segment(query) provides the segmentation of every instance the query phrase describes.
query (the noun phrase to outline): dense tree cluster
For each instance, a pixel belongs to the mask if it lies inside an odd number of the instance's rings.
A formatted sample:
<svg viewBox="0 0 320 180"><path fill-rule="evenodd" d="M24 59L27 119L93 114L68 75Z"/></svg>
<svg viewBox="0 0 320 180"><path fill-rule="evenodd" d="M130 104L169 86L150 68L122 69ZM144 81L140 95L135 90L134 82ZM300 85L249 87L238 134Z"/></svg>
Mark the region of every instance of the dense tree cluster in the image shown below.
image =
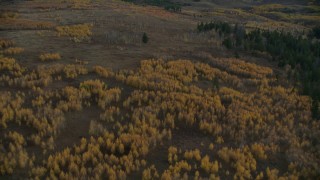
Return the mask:
<svg viewBox="0 0 320 180"><path fill-rule="evenodd" d="M309 38L304 37L301 35L298 36L291 33L277 30L273 31L256 29L246 33L245 28L239 25L232 26L226 23L214 23L202 23L198 25L198 31L208 31L214 29L224 36L223 45L229 49L243 50L249 50L265 52L269 53L274 61L276 61L280 67L289 66L290 68L290 75L293 80L297 81L302 93L311 96L314 102L313 105L313 118L320 118L320 111L318 106L320 99L320 57L320 45L319 41L315 41L311 38L317 37L318 32L317 28L314 28Z"/></svg>
<svg viewBox="0 0 320 180"><path fill-rule="evenodd" d="M270 155L275 157L283 148L282 144L284 141L289 142L291 148L287 149L287 157L290 161L296 157L297 149L301 148L300 143L305 144L304 140L299 143L290 138L298 135L295 129L313 129L312 126L319 123L313 121L310 116L311 102L307 97L298 95L290 89L287 89L278 85L274 86L275 81L273 77L272 69L259 66L238 60L228 59L219 59L214 63L217 67L228 70L225 72L202 63L192 63L189 61L175 61L171 62L157 61L145 61L141 62L141 69L136 73L129 71L122 71L115 77L131 86L145 90L143 91L134 91L132 97L129 97L124 103L125 107L136 106L140 107L146 105L151 109L156 110L160 108L158 116L165 117L163 122L165 126L170 128L177 127L174 118L179 122L184 122L191 127L195 125L204 132L206 132L216 137L218 143L230 142L230 140L239 145L247 141L249 147L235 152L245 151L243 156L244 162L249 161L249 165L237 163L235 163L234 168L237 172L234 176L239 178L244 177L258 177L262 178L264 173L271 174L265 169L259 168L260 173L256 173L257 169L255 163L263 161L268 161L269 156L265 155L267 150ZM209 80L213 80L215 76L222 82L231 82L225 84L217 92L203 90L193 86L191 82L196 82L204 79ZM239 84L249 84L258 89L253 93L240 85L235 90L235 81ZM180 162L172 147L169 151L169 162ZM301 162L295 161L296 167L302 167L301 172L306 172ZM273 142L269 147L264 144L257 144L254 142ZM176 176L168 170L164 175ZM308 167L315 170L318 165L314 164ZM190 159L190 153L185 153L186 158ZM227 73L229 72L238 75L234 77ZM179 88L179 83L174 83L178 81L182 82ZM157 90L154 92L148 92L153 89ZM280 123L279 119L286 119ZM173 80L173 83L166 83ZM309 169L307 174L312 172ZM156 84L161 84L161 86L156 86ZM245 160L249 156L251 159Z"/></svg>
<svg viewBox="0 0 320 180"><path fill-rule="evenodd" d="M15 168L25 168L29 166L32 166L34 158L29 157L29 156L24 147L26 144L24 137L20 134L14 131L15 132L8 132L8 133L4 135L4 140L8 141L9 143L7 147L0 146L2 148L6 148L7 152L0 152L0 163L1 161L0 170L0 174L7 174L5 173L11 174L13 173Z"/></svg>
<svg viewBox="0 0 320 180"><path fill-rule="evenodd" d="M201 22L202 23L198 24L197 29L199 32L204 32L214 30L220 34L225 34L229 35L232 31L232 26L226 22L211 22L207 23Z"/></svg>
<svg viewBox="0 0 320 180"><path fill-rule="evenodd" d="M239 60L240 59L227 58L223 58L221 59L216 59L212 64L219 67L219 68L224 70L231 74L235 74L238 76L240 76L248 78L252 78L261 79L265 78L272 77L273 73L273 71L271 68L258 66L254 64Z"/></svg>
<svg viewBox="0 0 320 180"><path fill-rule="evenodd" d="M0 78L0 84L5 85L12 87L32 88L35 89L39 87L47 86L54 81L58 81L64 79L74 79L80 75L84 75L88 73L88 70L84 66L80 65L70 64L66 65L60 64L54 64L46 66L38 66L36 70L31 71L27 71L26 68L21 67L16 61L15 59L6 57L2 58L0 56L0 71L2 72Z"/></svg>
<svg viewBox="0 0 320 180"><path fill-rule="evenodd" d="M215 179L224 178L297 178L315 178L319 176L319 153L318 138L320 123L311 118L312 102L310 98L300 95L290 87L284 87L277 82L272 69L260 66L237 59L215 59L210 65L186 60L167 61L159 60L142 60L139 69L113 71L99 65L89 69L80 64L69 64L65 65L54 62L50 64L42 64L32 70L22 66L14 58L0 57L0 85L2 89L0 96L0 172L2 176L19 172L30 178L72 179L77 177L104 179L126 178L134 174L146 179L155 178L167 178L187 179L191 177L196 179L207 178ZM64 131L70 120L67 114L78 113L90 107L97 109L96 118L89 120L87 136L80 138L74 145L57 147L61 140L59 135ZM172 144L177 136L177 132L187 129L187 133L195 132L204 139L209 139L205 143L199 142L197 147L182 146L183 143ZM150 160L150 156L156 148L170 144L165 150L166 155L163 160L166 164L162 165ZM10 91L18 87L21 91ZM34 153L41 152L41 156Z"/></svg>
<svg viewBox="0 0 320 180"><path fill-rule="evenodd" d="M320 26L317 26L313 28L309 35L312 37L313 36L317 38L318 39L320 39Z"/></svg>
<svg viewBox="0 0 320 180"><path fill-rule="evenodd" d="M173 2L172 0L141 0L143 1L137 0L122 0L122 1L135 3L138 4L150 5L155 6L164 7L165 10L176 12L181 12L182 7L180 3Z"/></svg>

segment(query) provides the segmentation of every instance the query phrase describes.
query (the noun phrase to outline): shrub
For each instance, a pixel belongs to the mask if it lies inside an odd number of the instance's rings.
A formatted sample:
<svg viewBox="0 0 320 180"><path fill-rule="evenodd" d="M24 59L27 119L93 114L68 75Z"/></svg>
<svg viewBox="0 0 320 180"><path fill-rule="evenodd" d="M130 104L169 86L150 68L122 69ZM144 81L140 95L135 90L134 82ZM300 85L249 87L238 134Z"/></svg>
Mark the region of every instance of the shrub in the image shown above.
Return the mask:
<svg viewBox="0 0 320 180"><path fill-rule="evenodd" d="M73 79L79 76L79 75L83 75L88 73L88 71L84 66L80 65L77 65L70 64L66 65L63 69L64 73L67 78L69 78Z"/></svg>
<svg viewBox="0 0 320 180"><path fill-rule="evenodd" d="M79 25L61 26L56 27L56 31L59 37L60 36L67 36L71 38L74 42L77 42L88 41L90 37L92 34L92 29L93 25L91 24L77 24Z"/></svg>
<svg viewBox="0 0 320 180"><path fill-rule="evenodd" d="M112 70L99 66L95 66L94 68L93 66L93 71L99 75L105 78L113 77L114 76L114 72L112 72Z"/></svg>
<svg viewBox="0 0 320 180"><path fill-rule="evenodd" d="M14 42L10 40L4 39L0 39L0 48L6 48L10 47L14 45Z"/></svg>
<svg viewBox="0 0 320 180"><path fill-rule="evenodd" d="M16 47L11 47L13 48L9 48L2 51L4 53L2 54L10 55L19 54L23 52L24 50L24 48Z"/></svg>
<svg viewBox="0 0 320 180"><path fill-rule="evenodd" d="M61 58L60 54L58 53L43 53L45 54L41 54L39 57L41 61L56 60L60 60Z"/></svg>

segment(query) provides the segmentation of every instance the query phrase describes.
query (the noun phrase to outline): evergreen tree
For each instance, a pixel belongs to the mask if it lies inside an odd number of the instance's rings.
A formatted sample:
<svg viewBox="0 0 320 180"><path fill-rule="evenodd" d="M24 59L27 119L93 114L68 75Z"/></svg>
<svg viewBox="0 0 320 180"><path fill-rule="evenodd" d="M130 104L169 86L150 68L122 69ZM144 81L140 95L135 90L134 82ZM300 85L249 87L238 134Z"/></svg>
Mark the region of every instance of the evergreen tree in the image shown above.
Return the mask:
<svg viewBox="0 0 320 180"><path fill-rule="evenodd" d="M232 48L232 41L230 37L229 37L225 39L222 44L227 48L230 49Z"/></svg>
<svg viewBox="0 0 320 180"><path fill-rule="evenodd" d="M312 30L312 35L318 39L320 39L320 26L316 26L318 27L314 27Z"/></svg>
<svg viewBox="0 0 320 180"><path fill-rule="evenodd" d="M312 110L311 108L313 118L317 119L320 118L319 106L319 102L317 100L313 100L312 103Z"/></svg>
<svg viewBox="0 0 320 180"><path fill-rule="evenodd" d="M149 39L146 33L143 33L142 40L143 43L148 43Z"/></svg>

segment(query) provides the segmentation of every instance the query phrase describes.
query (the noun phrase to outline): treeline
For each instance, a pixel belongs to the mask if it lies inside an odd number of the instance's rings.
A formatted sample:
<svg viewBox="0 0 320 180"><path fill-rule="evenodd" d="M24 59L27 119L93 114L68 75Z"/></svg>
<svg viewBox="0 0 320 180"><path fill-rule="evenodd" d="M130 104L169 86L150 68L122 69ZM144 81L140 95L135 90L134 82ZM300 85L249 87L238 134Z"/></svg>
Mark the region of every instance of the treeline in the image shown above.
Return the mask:
<svg viewBox="0 0 320 180"><path fill-rule="evenodd" d="M214 30L220 33L218 34L224 38L222 44L229 49L242 50L252 50L269 53L272 57L273 60L277 62L279 67L283 67L289 64L293 70L294 77L299 83L299 85L303 94L311 96L313 100L313 107L312 109L314 118L320 118L319 106L320 96L320 42L313 39L317 38L318 28L314 28L307 38L303 37L302 35L296 36L291 33L277 30L273 31L267 30L256 29L247 33L244 27L239 25L233 25L223 22L211 22L207 23L202 23L198 24L197 28L199 32Z"/></svg>
<svg viewBox="0 0 320 180"><path fill-rule="evenodd" d="M170 0L141 0L143 1L135 0L121 0L127 2L137 3L145 5L157 6L162 7L166 10L171 11L177 12L181 12L182 6L178 3L171 2Z"/></svg>
<svg viewBox="0 0 320 180"><path fill-rule="evenodd" d="M318 39L320 39L320 26L317 26L313 28L309 35L312 39L313 35L315 37Z"/></svg>
<svg viewBox="0 0 320 180"><path fill-rule="evenodd" d="M200 22L202 23L198 24L197 28L199 32L204 32L214 30L219 33L222 34L222 33L225 34L229 35L231 33L232 29L231 25L225 22L212 22L206 23Z"/></svg>

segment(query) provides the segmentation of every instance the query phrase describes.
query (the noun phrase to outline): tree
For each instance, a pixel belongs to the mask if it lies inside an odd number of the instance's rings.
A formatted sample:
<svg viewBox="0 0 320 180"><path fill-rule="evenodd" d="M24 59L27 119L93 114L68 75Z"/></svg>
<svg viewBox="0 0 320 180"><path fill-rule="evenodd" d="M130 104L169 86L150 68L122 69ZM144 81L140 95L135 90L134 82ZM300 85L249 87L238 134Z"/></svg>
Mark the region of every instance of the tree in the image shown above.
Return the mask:
<svg viewBox="0 0 320 180"><path fill-rule="evenodd" d="M225 39L222 44L227 48L230 49L232 48L232 41L230 37L229 37Z"/></svg>
<svg viewBox="0 0 320 180"><path fill-rule="evenodd" d="M204 28L204 23L202 22L199 24L198 24L197 28L199 32L202 32Z"/></svg>
<svg viewBox="0 0 320 180"><path fill-rule="evenodd" d="M176 12L181 12L181 6L180 5L176 5L170 4L171 5L167 5L163 8L165 8L165 10Z"/></svg>
<svg viewBox="0 0 320 180"><path fill-rule="evenodd" d="M146 33L145 32L143 33L142 42L144 43L148 43L149 39Z"/></svg>
<svg viewBox="0 0 320 180"><path fill-rule="evenodd" d="M312 110L311 108L313 118L318 119L316 118L320 118L319 106L319 102L317 100L313 100L312 103Z"/></svg>
<svg viewBox="0 0 320 180"><path fill-rule="evenodd" d="M310 33L310 35L316 37L318 39L320 39L320 26L315 26L317 27L314 27Z"/></svg>
<svg viewBox="0 0 320 180"><path fill-rule="evenodd" d="M219 90L219 79L216 77L215 76L212 82L213 87L215 90Z"/></svg>

